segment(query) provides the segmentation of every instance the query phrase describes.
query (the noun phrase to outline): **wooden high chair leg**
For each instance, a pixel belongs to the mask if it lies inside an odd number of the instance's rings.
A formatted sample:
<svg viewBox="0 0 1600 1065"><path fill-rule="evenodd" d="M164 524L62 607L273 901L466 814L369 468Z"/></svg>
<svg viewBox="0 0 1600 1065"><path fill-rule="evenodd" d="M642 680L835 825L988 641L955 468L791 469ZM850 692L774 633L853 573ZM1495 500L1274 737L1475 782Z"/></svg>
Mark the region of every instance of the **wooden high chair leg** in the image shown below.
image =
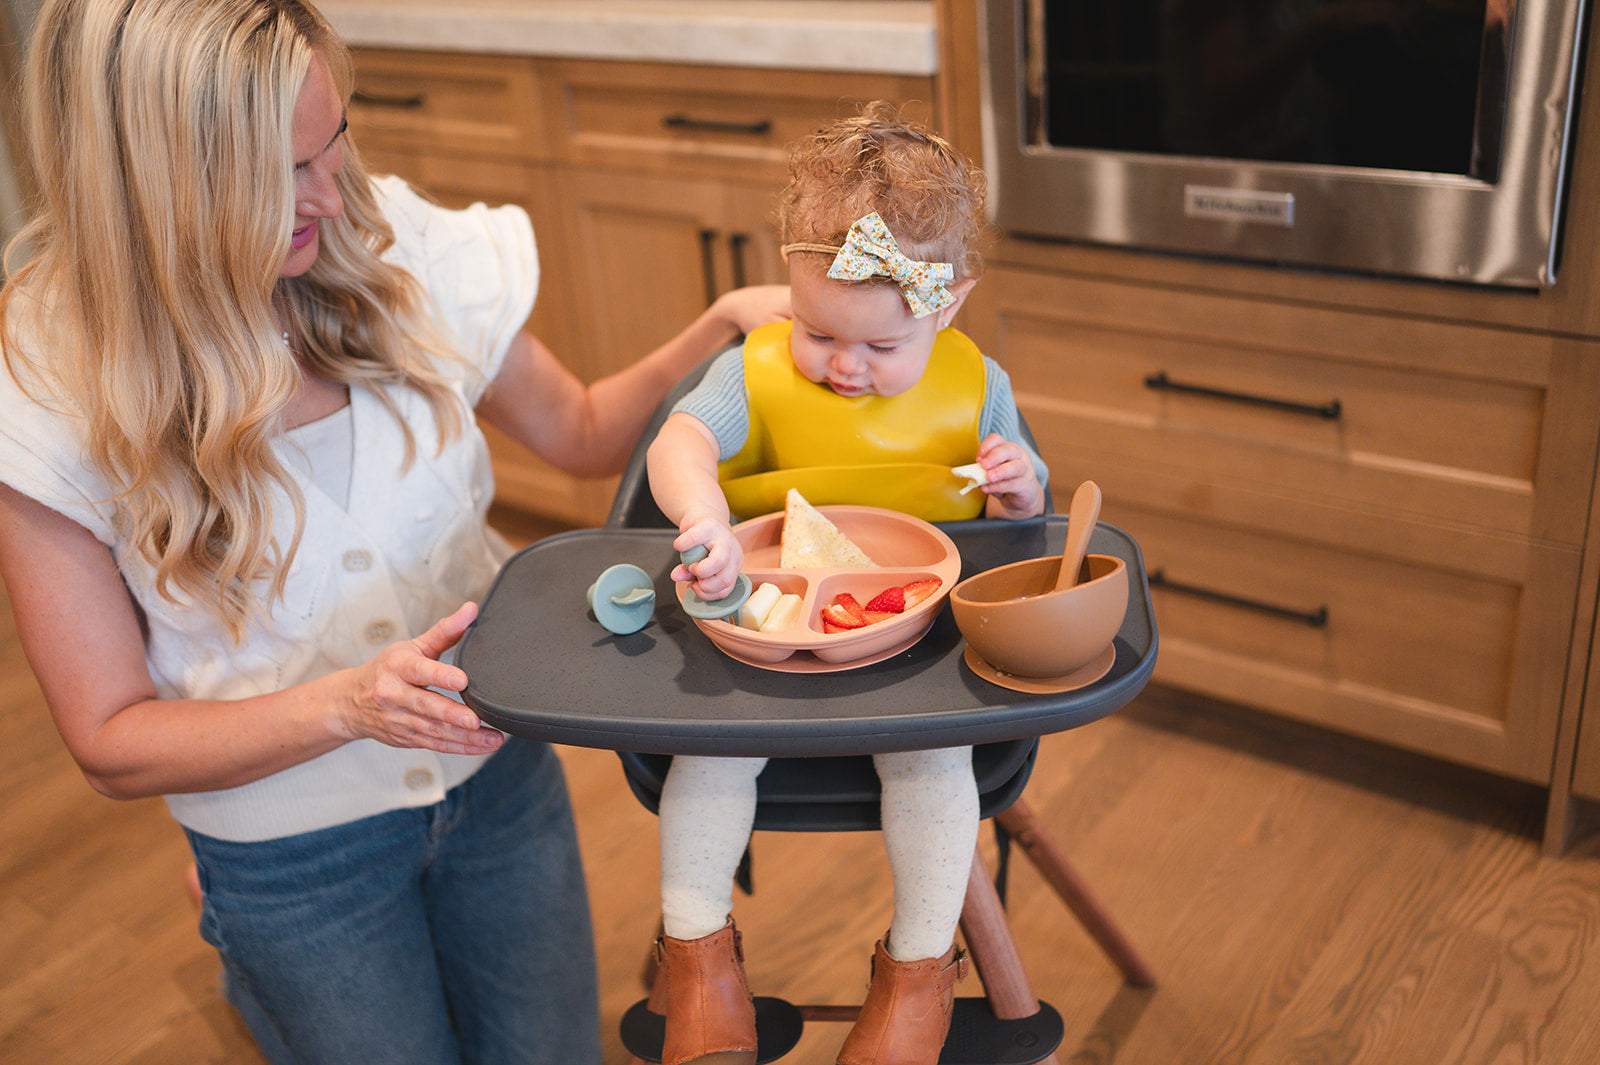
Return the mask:
<svg viewBox="0 0 1600 1065"><path fill-rule="evenodd" d="M975 853L960 923L960 927L974 968L981 980L990 1008L996 1017L1003 1019L1028 1018L1039 1012L1040 1004L1024 969L1003 908L988 870L979 854ZM1053 1053L1038 1065L1060 1065Z"/></svg>
<svg viewBox="0 0 1600 1065"><path fill-rule="evenodd" d="M1023 853L1037 869L1121 973L1127 983L1139 987L1154 986L1156 977L1109 915L1091 895L1085 883L1055 845L1034 812L1021 798L1009 808L995 817L997 821L1022 849Z"/></svg>

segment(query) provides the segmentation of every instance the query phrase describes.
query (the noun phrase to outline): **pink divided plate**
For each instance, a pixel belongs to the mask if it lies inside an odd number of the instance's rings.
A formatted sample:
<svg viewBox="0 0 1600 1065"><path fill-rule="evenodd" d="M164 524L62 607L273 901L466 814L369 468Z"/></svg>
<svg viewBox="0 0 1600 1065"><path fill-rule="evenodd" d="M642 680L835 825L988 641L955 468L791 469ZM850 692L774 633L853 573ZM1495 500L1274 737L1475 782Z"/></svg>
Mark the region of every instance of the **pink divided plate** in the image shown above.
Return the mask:
<svg viewBox="0 0 1600 1065"><path fill-rule="evenodd" d="M764 632L743 628L728 620L695 620L695 624L728 656L757 667L790 672L819 672L856 668L889 657L913 645L929 628L960 573L960 555L952 540L932 524L901 512L868 506L834 505L816 508L879 565L860 569L823 568L779 570L784 513L777 512L740 523L733 530L745 551L744 570L755 586L773 583L783 592L803 596L799 624L783 631ZM898 615L847 632L828 634L822 630L821 612L840 592L848 592L863 605L886 589L925 579L937 579L941 584L935 594ZM680 601L688 585L679 582Z"/></svg>

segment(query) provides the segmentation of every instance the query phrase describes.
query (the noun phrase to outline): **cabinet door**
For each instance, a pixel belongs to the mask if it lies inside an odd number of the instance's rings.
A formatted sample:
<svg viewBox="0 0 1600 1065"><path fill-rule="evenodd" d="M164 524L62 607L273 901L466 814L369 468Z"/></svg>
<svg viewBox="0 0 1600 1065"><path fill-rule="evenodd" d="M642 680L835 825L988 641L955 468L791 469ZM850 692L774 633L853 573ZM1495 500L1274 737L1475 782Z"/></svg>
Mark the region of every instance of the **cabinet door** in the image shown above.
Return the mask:
<svg viewBox="0 0 1600 1065"><path fill-rule="evenodd" d="M767 193L716 181L597 170L577 169L563 174L571 283L578 294L577 328L585 334L579 341L586 363L601 375L622 368L675 335L722 292L739 285L778 281L785 279L766 211Z"/></svg>

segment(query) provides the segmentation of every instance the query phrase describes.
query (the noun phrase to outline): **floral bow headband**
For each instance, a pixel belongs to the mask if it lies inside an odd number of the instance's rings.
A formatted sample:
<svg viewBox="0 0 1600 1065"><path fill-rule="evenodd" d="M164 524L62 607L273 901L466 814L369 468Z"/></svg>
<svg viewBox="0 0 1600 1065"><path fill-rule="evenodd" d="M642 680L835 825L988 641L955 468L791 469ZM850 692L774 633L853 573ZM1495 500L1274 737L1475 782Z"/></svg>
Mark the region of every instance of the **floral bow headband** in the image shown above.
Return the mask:
<svg viewBox="0 0 1600 1065"><path fill-rule="evenodd" d="M826 277L836 280L862 280L875 276L883 276L897 282L914 317L922 318L955 303L955 297L945 286L954 280L954 269L951 263L921 262L909 259L902 253L884 221L875 211L850 226L843 247L818 244L800 243L785 245L781 250L784 255L796 250L836 253Z"/></svg>

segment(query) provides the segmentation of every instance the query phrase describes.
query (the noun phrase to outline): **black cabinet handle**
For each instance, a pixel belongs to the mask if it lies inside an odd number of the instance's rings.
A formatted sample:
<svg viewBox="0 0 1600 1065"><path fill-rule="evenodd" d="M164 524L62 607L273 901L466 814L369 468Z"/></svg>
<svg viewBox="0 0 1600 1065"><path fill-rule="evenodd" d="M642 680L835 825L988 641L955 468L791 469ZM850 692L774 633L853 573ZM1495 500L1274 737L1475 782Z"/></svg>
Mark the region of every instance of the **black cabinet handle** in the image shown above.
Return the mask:
<svg viewBox="0 0 1600 1065"><path fill-rule="evenodd" d="M1148 583L1153 588L1160 588L1299 622L1315 628L1325 628L1329 620L1329 610L1326 604L1309 611L1251 599L1170 579L1166 576L1163 568L1156 568L1148 574Z"/></svg>
<svg viewBox="0 0 1600 1065"><path fill-rule="evenodd" d="M748 280L745 265L745 249L751 239L747 233L735 232L729 236L733 288L744 288Z"/></svg>
<svg viewBox="0 0 1600 1065"><path fill-rule="evenodd" d="M769 133L773 127L772 121L767 119L747 121L712 119L694 117L686 114L678 113L664 116L662 120L663 125L668 128L710 132L737 133L759 136Z"/></svg>
<svg viewBox="0 0 1600 1065"><path fill-rule="evenodd" d="M357 103L396 109L413 110L421 109L425 105L427 98L425 93L418 93L410 95L399 95L377 94L358 90L353 93L352 100Z"/></svg>
<svg viewBox="0 0 1600 1065"><path fill-rule="evenodd" d="M716 272L714 258L718 232L711 228L702 228L699 232L701 250L704 294L707 308L714 302L717 296Z"/></svg>
<svg viewBox="0 0 1600 1065"><path fill-rule="evenodd" d="M1164 370L1144 377L1144 385L1151 390L1175 392L1221 399L1263 406L1335 420L1340 419L1342 412L1342 402L1336 398L1325 403L1309 403L1215 388L1172 380Z"/></svg>

